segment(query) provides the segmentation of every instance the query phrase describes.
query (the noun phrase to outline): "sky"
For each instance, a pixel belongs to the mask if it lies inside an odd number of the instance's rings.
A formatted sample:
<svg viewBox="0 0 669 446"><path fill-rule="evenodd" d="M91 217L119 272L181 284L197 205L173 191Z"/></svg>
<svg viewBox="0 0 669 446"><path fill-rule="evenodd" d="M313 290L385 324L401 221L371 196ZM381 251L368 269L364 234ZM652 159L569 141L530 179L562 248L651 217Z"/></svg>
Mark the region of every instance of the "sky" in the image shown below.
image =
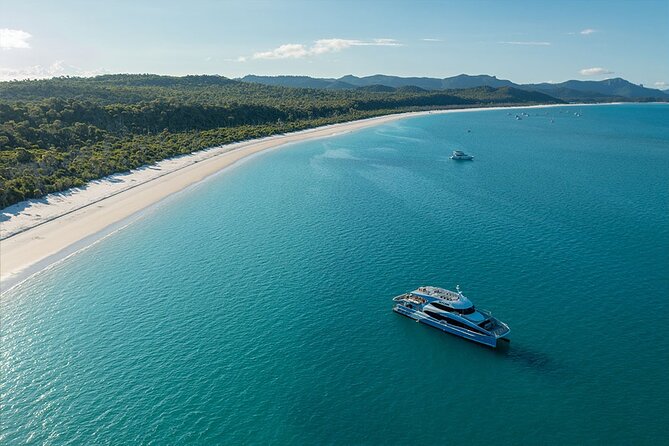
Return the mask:
<svg viewBox="0 0 669 446"><path fill-rule="evenodd" d="M447 77L462 74L488 74L520 83L559 82L570 79L595 80L618 77L653 88L669 89L669 0L496 1L292 0L261 1L169 0L154 1L0 0L0 80L62 76L88 76L108 73L217 74L233 78L249 75L305 75L319 77L383 74L403 76Z"/></svg>

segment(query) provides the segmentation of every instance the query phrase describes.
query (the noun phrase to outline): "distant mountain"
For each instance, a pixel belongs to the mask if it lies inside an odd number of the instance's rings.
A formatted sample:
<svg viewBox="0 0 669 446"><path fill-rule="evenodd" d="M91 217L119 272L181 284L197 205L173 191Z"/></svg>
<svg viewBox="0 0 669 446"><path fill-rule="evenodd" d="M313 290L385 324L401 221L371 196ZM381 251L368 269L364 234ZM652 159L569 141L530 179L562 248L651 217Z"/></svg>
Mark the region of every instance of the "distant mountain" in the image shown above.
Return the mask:
<svg viewBox="0 0 669 446"><path fill-rule="evenodd" d="M364 77L358 77L350 75L342 77L339 80L352 85L363 86L377 84L399 88L409 86L415 86L427 90L461 89L488 86L496 88L503 87L518 87L513 82L506 80L500 80L493 76L483 75L472 76L464 74L456 76L442 79L425 77L402 77L382 75L376 75Z"/></svg>
<svg viewBox="0 0 669 446"><path fill-rule="evenodd" d="M507 80L498 79L496 76L482 75L471 76L464 74L444 79L442 81L443 88L450 89L456 89L471 88L485 86L496 88L505 87L514 87L518 89L519 85Z"/></svg>
<svg viewBox="0 0 669 446"><path fill-rule="evenodd" d="M408 86L415 86L427 90L439 90L443 89L441 85L441 80L432 78L422 77L410 77L406 78L394 76L381 75L381 74L364 77L358 77L351 75L344 76L339 79L340 81L360 87L375 85L383 85L395 88L398 88Z"/></svg>
<svg viewBox="0 0 669 446"><path fill-rule="evenodd" d="M472 76L464 74L443 79L424 77L403 77L383 75L377 75L359 77L351 75L344 76L338 79L330 78L314 78L306 76L266 76L248 75L238 80L245 82L259 83L266 85L300 88L339 89L381 86L396 88L411 87L416 87L424 91L434 90L457 89L474 88L484 86L488 86L496 88L503 87L520 87L511 81L498 79L494 76L482 75Z"/></svg>
<svg viewBox="0 0 669 446"><path fill-rule="evenodd" d="M522 90L537 91L567 101L586 101L629 100L669 100L669 92L634 84L620 78L608 79L600 81L587 81L571 80L559 83L518 84L489 75L469 75L463 74L447 78L411 77L401 77L377 74L372 76L360 77L349 75L337 79L331 78L313 78L306 76L245 76L242 81L268 85L304 88L337 89L348 89L361 88L367 91L388 92L397 89L414 88L410 91L450 90L483 87L501 88L510 87Z"/></svg>
<svg viewBox="0 0 669 446"><path fill-rule="evenodd" d="M281 86L297 88L332 89L355 89L357 85L350 84L337 79L319 78L314 78L306 76L265 76L247 75L240 79L240 81L273 86Z"/></svg>
<svg viewBox="0 0 669 446"><path fill-rule="evenodd" d="M621 98L634 99L664 98L669 99L669 95L662 91L657 89L652 89L631 83L621 78L614 78L600 81L586 81L572 80L555 84L544 83L523 85L522 88L539 91L564 99L576 99L580 97Z"/></svg>
<svg viewBox="0 0 669 446"><path fill-rule="evenodd" d="M626 99L616 96L609 95L588 91L581 91L558 86L542 88L540 87L529 87L525 85L519 87L530 91L538 91L566 101L582 101L586 102L590 101L592 102L612 100L621 100Z"/></svg>

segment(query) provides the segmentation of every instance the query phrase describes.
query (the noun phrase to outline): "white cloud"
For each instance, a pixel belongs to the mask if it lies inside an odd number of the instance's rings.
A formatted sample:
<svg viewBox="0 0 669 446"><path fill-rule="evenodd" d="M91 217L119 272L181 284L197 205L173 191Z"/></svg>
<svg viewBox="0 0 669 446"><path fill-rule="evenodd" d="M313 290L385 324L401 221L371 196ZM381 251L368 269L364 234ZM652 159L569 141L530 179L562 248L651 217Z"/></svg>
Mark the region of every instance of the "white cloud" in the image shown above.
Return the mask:
<svg viewBox="0 0 669 446"><path fill-rule="evenodd" d="M429 42L442 42L442 40L441 39L433 38L423 38L422 41Z"/></svg>
<svg viewBox="0 0 669 446"><path fill-rule="evenodd" d="M35 79L41 79L62 76L68 76L89 77L107 73L108 71L100 69L94 70L86 70L81 68L66 64L61 59L48 66L38 65L20 68L17 69L0 67L0 81Z"/></svg>
<svg viewBox="0 0 669 446"><path fill-rule="evenodd" d="M551 44L550 42L540 41L501 41L500 44L520 45L541 46L550 46Z"/></svg>
<svg viewBox="0 0 669 446"><path fill-rule="evenodd" d="M582 69L578 72L583 76L598 76L603 75L612 74L615 72L599 67L595 67L591 68Z"/></svg>
<svg viewBox="0 0 669 446"><path fill-rule="evenodd" d="M337 52L350 47L356 44L356 40L342 39L321 39L316 41L310 49L305 49L308 53L304 55L317 55L324 54L330 52Z"/></svg>
<svg viewBox="0 0 669 446"><path fill-rule="evenodd" d="M374 38L372 42L357 42L356 45L381 46L403 46L403 44L399 43L397 40L388 38L382 38L380 39L375 39Z"/></svg>
<svg viewBox="0 0 669 446"><path fill-rule="evenodd" d="M659 81L654 83L654 86L658 88L663 89L669 88L669 83L668 83L664 81Z"/></svg>
<svg viewBox="0 0 669 446"><path fill-rule="evenodd" d="M594 33L597 31L594 29L588 28L581 31L580 32L581 35L589 35Z"/></svg>
<svg viewBox="0 0 669 446"><path fill-rule="evenodd" d="M300 58L308 55L308 51L304 44L284 44L273 50L264 52L259 52L254 54L253 57L255 59L275 59L296 58Z"/></svg>
<svg viewBox="0 0 669 446"><path fill-rule="evenodd" d="M310 46L302 44L284 44L270 51L253 53L252 59L276 59L301 58L335 52L355 46L403 46L394 39L382 38L374 39L370 41L365 41L350 39L344 39L335 38L331 39L321 39L317 40ZM244 56L240 56L237 60L242 62L248 59Z"/></svg>
<svg viewBox="0 0 669 446"><path fill-rule="evenodd" d="M13 49L21 49L30 48L30 44L27 40L33 36L29 33L21 30L2 28L0 31L0 49L4 50Z"/></svg>

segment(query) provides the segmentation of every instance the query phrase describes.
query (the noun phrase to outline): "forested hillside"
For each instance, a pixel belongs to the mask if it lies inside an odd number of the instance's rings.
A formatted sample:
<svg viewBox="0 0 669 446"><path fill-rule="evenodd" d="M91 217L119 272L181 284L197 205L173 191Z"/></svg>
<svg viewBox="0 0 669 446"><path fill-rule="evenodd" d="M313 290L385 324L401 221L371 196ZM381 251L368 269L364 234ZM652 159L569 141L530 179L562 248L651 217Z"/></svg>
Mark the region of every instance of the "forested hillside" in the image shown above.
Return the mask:
<svg viewBox="0 0 669 446"><path fill-rule="evenodd" d="M27 199L70 188L113 173L125 171L166 158L221 144L383 114L422 109L508 104L557 103L561 101L541 93L523 91L507 87L496 89L488 87L431 92L408 88L395 91L300 89L239 82L218 76L197 76L175 77L151 75L108 75L92 78L56 78L47 80L0 82L0 208Z"/></svg>

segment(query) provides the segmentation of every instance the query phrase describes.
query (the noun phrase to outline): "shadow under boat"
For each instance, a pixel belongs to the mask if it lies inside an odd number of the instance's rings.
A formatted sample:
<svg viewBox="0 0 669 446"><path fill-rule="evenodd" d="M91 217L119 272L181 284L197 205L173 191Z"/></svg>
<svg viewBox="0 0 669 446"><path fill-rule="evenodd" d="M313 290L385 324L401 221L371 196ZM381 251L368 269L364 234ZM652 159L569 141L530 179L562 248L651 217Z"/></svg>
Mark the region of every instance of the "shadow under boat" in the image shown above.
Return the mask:
<svg viewBox="0 0 669 446"><path fill-rule="evenodd" d="M563 368L549 355L540 351L532 349L517 342L502 342L494 349L489 349L497 356L508 359L529 369L533 369L542 372L556 372Z"/></svg>

